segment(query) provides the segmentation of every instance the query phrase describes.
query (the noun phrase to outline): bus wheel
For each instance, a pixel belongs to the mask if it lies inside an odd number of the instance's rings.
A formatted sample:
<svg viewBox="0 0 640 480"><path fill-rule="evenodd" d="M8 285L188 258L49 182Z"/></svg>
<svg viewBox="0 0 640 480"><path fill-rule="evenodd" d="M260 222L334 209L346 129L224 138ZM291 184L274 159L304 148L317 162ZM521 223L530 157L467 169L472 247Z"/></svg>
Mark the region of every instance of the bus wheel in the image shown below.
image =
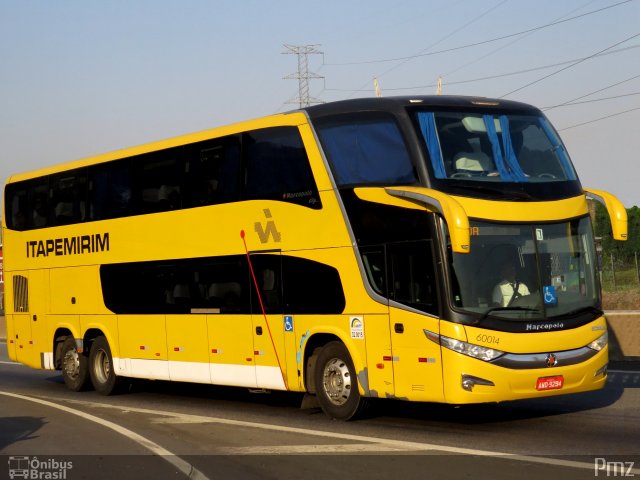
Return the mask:
<svg viewBox="0 0 640 480"><path fill-rule="evenodd" d="M70 390L78 392L87 389L89 385L89 376L86 356L78 352L74 337L68 337L63 341L60 353L62 374L65 384Z"/></svg>
<svg viewBox="0 0 640 480"><path fill-rule="evenodd" d="M92 384L97 392L104 395L110 395L116 392L120 382L120 378L115 375L113 368L113 360L108 342L105 337L99 336L94 340L90 350L89 361L89 370Z"/></svg>
<svg viewBox="0 0 640 480"><path fill-rule="evenodd" d="M316 392L320 405L325 413L332 418L343 420L349 420L362 413L366 404L366 399L362 398L358 390L357 378L353 364L347 349L341 342L335 341L327 344L320 352L317 359L315 377Z"/></svg>

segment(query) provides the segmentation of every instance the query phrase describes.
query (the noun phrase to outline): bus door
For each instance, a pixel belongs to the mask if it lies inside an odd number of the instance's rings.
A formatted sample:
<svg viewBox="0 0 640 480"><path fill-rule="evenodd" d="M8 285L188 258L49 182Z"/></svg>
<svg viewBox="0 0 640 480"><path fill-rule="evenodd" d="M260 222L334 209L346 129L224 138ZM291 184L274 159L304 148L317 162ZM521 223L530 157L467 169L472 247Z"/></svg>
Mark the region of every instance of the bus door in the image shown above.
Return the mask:
<svg viewBox="0 0 640 480"><path fill-rule="evenodd" d="M370 288L377 294L385 298L386 312L375 314L369 314L365 316L365 327L364 338L366 346L366 358L368 382L368 386L373 395L386 398L395 396L394 377L392 360L391 337L389 321L389 314L386 272L386 249L384 245L373 245L359 248L363 264L368 280ZM359 331L354 332L352 327L351 335L360 335Z"/></svg>
<svg viewBox="0 0 640 480"><path fill-rule="evenodd" d="M439 332L438 303L433 248L431 240L392 243L387 245L387 264L388 294L390 301L389 315L392 350L392 359L396 397L422 401L441 400L443 389L441 357L439 346L426 338L425 331Z"/></svg>
<svg viewBox="0 0 640 480"><path fill-rule="evenodd" d="M256 369L257 384L259 388L285 389L286 368L285 361L285 328L283 316L282 267L282 259L279 252L265 254L251 254L251 264L253 268L252 279L253 284L251 301L252 305L252 315L254 354ZM259 290L259 296L254 288L256 283Z"/></svg>

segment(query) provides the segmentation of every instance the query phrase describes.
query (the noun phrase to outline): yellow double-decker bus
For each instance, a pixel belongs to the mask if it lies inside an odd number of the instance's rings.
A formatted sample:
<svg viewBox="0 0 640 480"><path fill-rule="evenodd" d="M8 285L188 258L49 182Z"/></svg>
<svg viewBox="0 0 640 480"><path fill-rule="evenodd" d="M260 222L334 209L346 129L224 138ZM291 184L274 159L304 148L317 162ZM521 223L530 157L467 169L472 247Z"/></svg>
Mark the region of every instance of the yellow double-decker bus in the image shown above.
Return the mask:
<svg viewBox="0 0 640 480"><path fill-rule="evenodd" d="M615 238L626 238L626 212L618 200L605 192L583 189L559 136L539 109L520 103L479 97L433 97L365 99L330 103L140 146L9 178L5 190L3 216L8 344L10 358L36 368L61 370L66 386L76 391L91 387L108 396L130 377L304 392L315 397L328 416L347 420L360 413L372 397L459 404L504 401L601 389L606 382L608 357L607 325L603 315L587 195L603 201L611 216Z"/></svg>

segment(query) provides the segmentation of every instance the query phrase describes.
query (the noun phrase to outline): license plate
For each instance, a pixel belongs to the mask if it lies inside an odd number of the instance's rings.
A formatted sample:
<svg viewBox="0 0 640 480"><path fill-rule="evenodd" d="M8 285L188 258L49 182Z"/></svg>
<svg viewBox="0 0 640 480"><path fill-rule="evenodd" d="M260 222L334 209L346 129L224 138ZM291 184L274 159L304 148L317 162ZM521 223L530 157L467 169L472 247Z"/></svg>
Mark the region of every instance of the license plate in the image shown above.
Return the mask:
<svg viewBox="0 0 640 480"><path fill-rule="evenodd" d="M563 388L564 380L563 376L554 376L550 377L544 377L538 378L536 386L536 390L541 391L559 389Z"/></svg>

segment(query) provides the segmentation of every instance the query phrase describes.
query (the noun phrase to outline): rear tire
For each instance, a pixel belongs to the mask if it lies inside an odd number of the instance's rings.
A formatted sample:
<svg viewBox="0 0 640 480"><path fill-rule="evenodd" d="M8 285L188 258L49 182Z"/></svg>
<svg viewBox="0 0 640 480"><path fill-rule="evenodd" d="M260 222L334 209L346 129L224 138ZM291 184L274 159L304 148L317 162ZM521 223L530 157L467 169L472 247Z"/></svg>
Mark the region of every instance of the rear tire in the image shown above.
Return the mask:
<svg viewBox="0 0 640 480"><path fill-rule="evenodd" d="M362 397L359 392L357 375L351 358L344 344L334 340L322 348L318 356L314 375L317 399L323 411L331 418L343 420L350 420L362 415L368 404L367 399Z"/></svg>
<svg viewBox="0 0 640 480"><path fill-rule="evenodd" d="M95 338L91 347L89 358L89 371L92 383L96 391L103 395L109 395L117 393L119 387L122 380L114 374L113 359L108 342L104 336L100 336Z"/></svg>
<svg viewBox="0 0 640 480"><path fill-rule="evenodd" d="M60 349L60 363L63 379L66 385L70 390L78 392L88 389L90 385L87 358L83 353L78 352L76 342L73 337L66 337Z"/></svg>

